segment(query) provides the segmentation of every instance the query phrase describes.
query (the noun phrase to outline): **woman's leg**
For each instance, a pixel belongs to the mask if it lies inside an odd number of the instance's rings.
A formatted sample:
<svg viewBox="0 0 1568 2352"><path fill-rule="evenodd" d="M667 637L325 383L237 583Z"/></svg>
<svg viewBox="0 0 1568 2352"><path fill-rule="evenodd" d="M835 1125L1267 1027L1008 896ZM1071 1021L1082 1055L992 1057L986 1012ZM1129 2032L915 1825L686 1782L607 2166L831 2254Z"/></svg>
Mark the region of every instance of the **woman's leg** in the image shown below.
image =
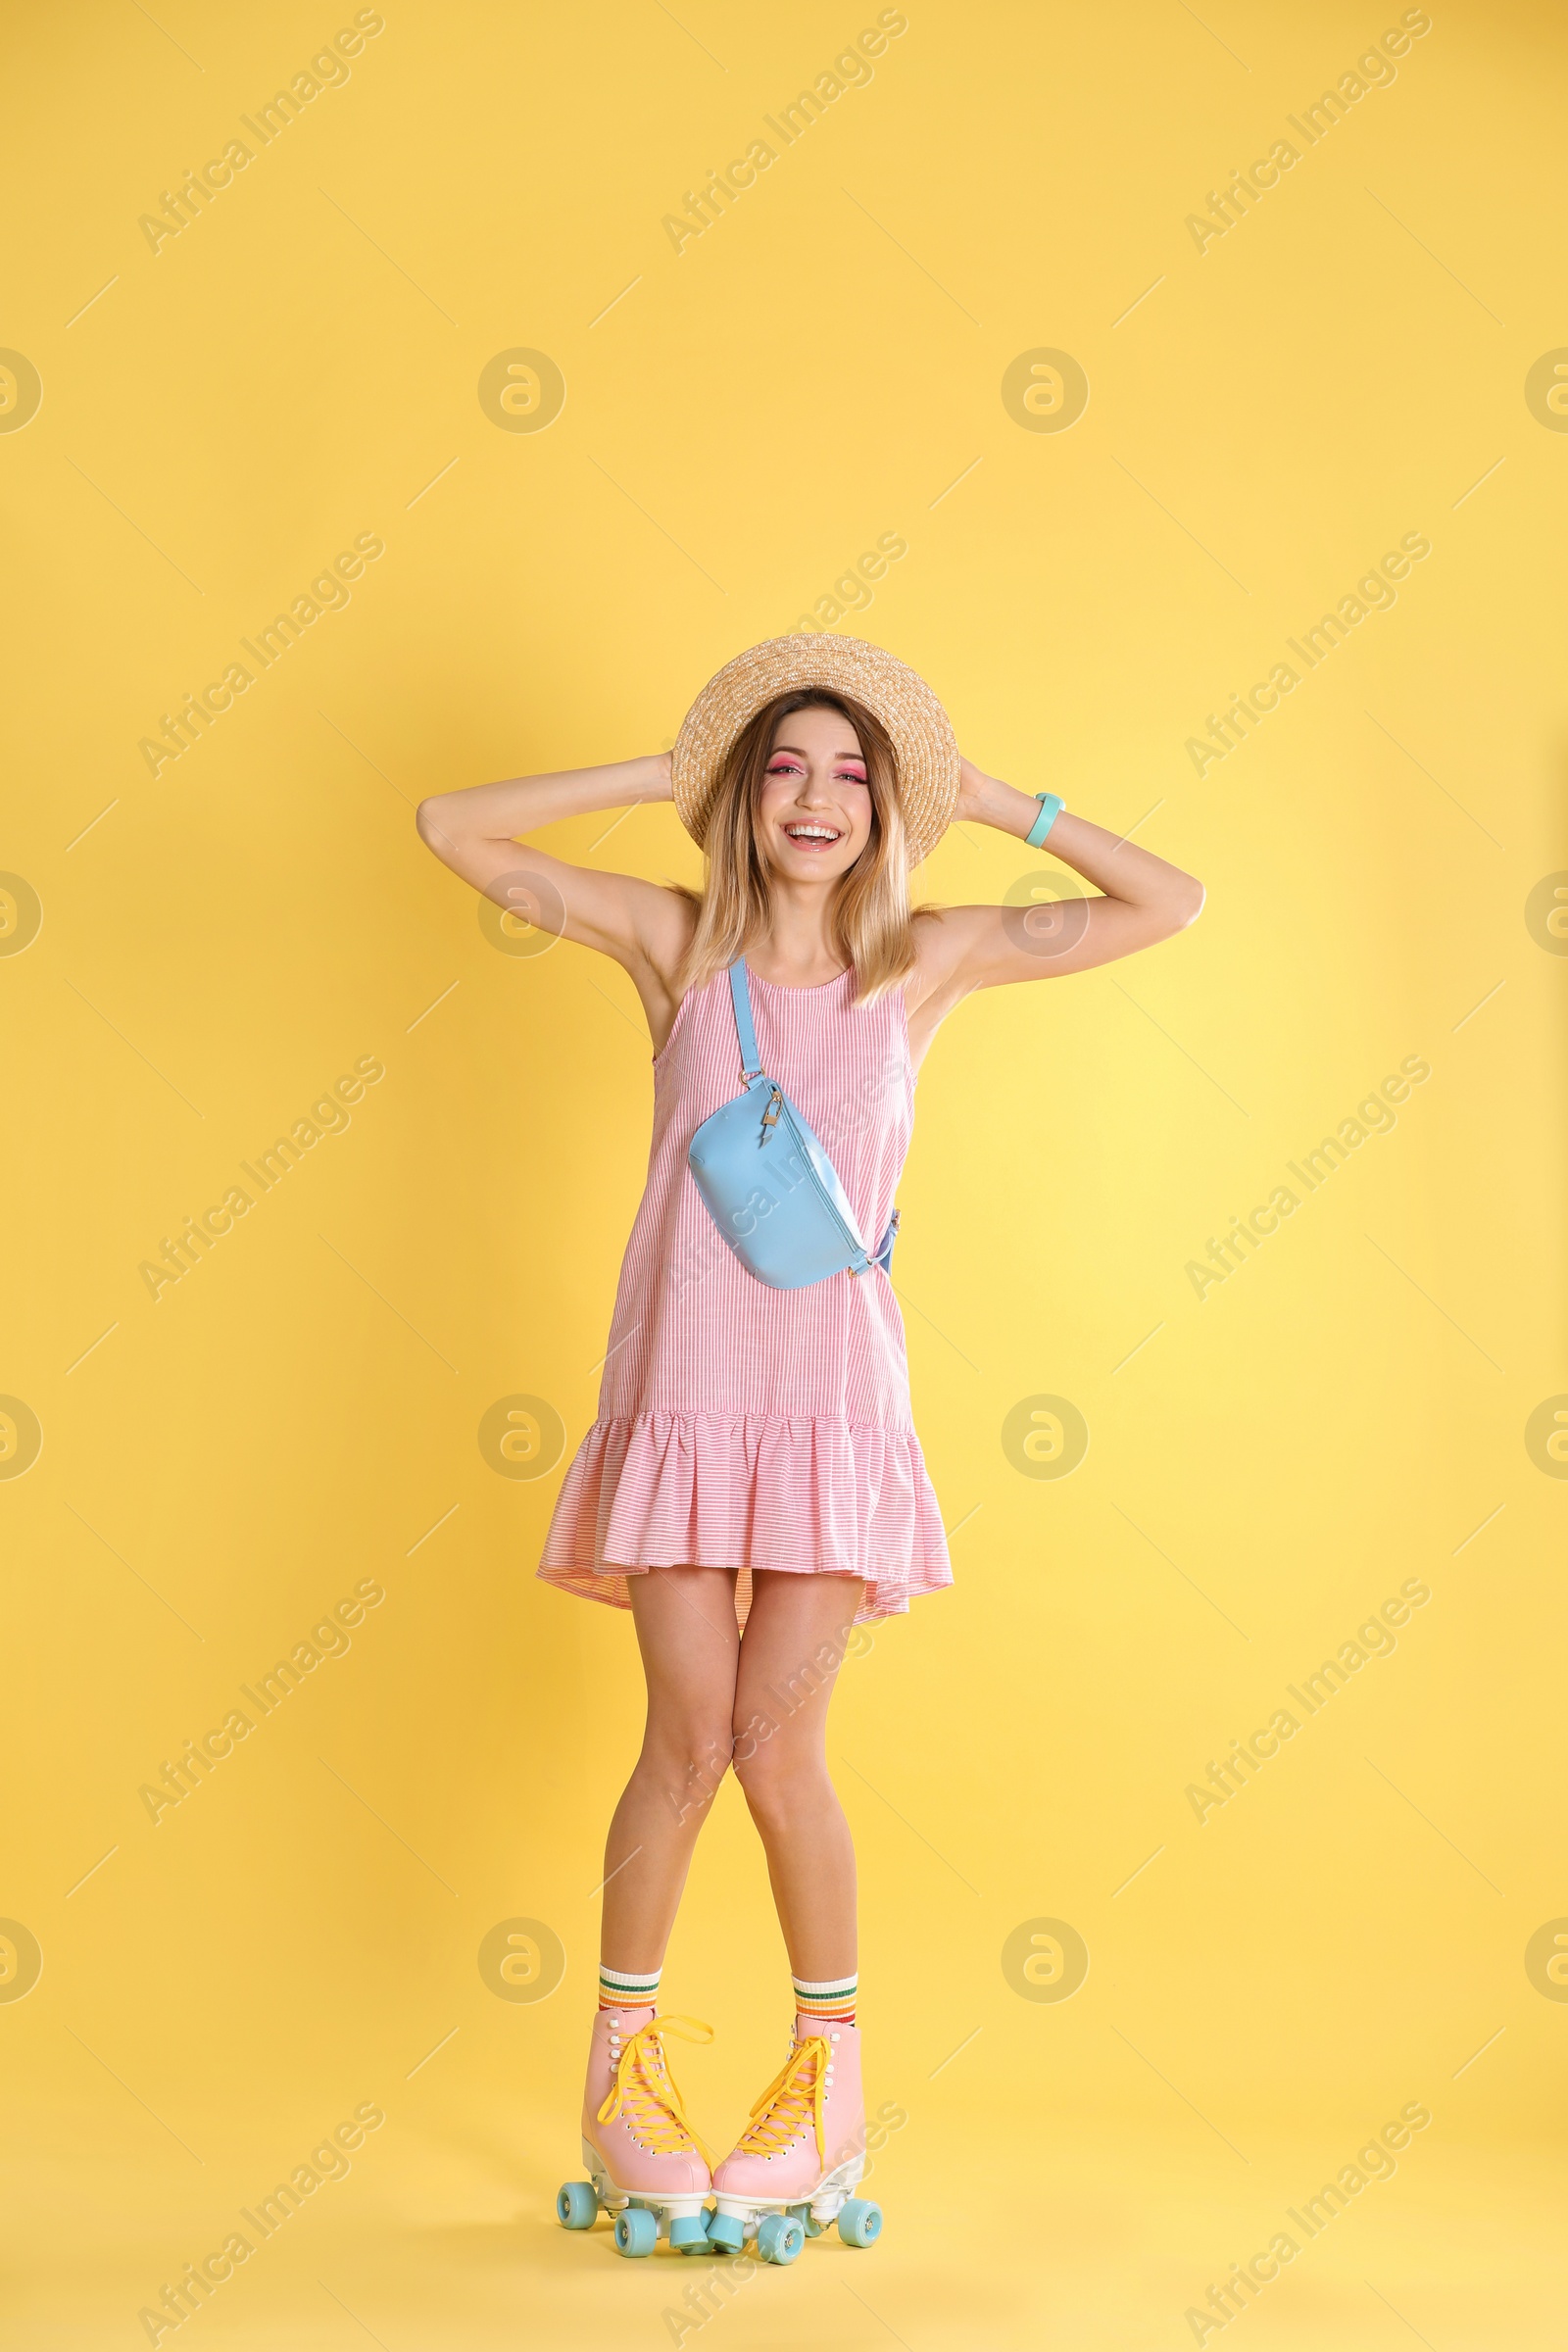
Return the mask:
<svg viewBox="0 0 1568 2352"><path fill-rule="evenodd" d="M825 1727L829 1702L863 1588L860 1580L820 1574L753 1572L753 1600L740 1648L734 1710L734 1767L764 1846L772 1888L793 1974L798 1979L824 1983L853 1977L856 1969L856 1870L852 1837L826 1767Z"/></svg>
<svg viewBox="0 0 1568 2352"><path fill-rule="evenodd" d="M731 1570L689 1566L650 1570L627 1579L647 1687L647 1716L642 1750L611 1824L606 1849L601 1956L607 1967L627 1974L661 1969L698 1832L730 1760L739 1642Z"/></svg>

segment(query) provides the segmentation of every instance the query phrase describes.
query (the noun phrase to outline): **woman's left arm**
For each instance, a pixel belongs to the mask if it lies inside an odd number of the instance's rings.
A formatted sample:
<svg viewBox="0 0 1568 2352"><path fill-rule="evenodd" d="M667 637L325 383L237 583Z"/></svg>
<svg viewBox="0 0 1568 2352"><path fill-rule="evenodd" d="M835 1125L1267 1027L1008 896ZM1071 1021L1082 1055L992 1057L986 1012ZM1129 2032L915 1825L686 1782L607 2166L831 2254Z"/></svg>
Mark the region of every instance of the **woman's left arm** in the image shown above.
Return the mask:
<svg viewBox="0 0 1568 2352"><path fill-rule="evenodd" d="M1063 808L1051 828L1042 852L1075 871L1103 895L1028 905L953 906L916 922L920 970L910 1004L942 1000L943 1010L975 988L1059 976L1110 962L1172 936L1195 921L1204 905L1203 887L1181 868ZM983 773L964 759L954 821L982 822L1023 840L1040 813L1039 800Z"/></svg>

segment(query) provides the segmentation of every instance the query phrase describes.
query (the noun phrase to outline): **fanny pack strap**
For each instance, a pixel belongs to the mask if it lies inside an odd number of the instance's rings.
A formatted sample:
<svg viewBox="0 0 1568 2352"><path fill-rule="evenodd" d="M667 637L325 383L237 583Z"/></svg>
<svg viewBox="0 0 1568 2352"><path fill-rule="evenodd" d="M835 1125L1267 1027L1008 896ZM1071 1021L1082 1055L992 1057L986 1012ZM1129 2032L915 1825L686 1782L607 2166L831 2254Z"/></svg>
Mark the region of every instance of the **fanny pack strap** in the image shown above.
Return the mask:
<svg viewBox="0 0 1568 2352"><path fill-rule="evenodd" d="M762 1074L750 1000L745 958L743 954L729 967L728 975L737 1033L743 1063L743 1079L748 1083ZM875 1252L870 1255L868 1263L880 1265L890 1277L892 1252L899 1227L899 1211L895 1206L887 1229Z"/></svg>
<svg viewBox="0 0 1568 2352"><path fill-rule="evenodd" d="M733 962L728 973L736 1025L743 1062L743 1077L748 1082L762 1074L749 996L744 955Z"/></svg>

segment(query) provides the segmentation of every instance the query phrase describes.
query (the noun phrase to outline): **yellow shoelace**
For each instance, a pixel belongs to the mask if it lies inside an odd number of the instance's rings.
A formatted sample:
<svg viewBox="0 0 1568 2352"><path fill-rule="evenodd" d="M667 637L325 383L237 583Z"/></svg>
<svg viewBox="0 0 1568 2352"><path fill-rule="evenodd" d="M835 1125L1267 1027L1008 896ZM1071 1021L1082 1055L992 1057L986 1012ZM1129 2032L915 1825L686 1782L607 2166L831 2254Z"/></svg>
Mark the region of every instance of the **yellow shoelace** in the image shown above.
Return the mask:
<svg viewBox="0 0 1568 2352"><path fill-rule="evenodd" d="M764 2090L751 2111L753 2121L735 2152L767 2156L782 2153L810 2121L813 2127L819 2161L826 2161L823 2113L826 2069L831 2057L830 2045L824 2036L808 2036L798 2044L772 2083Z"/></svg>
<svg viewBox="0 0 1568 2352"><path fill-rule="evenodd" d="M711 2168L712 2156L688 2121L662 2046L662 2036L670 2032L695 2044L713 2040L713 2029L701 2021L684 2017L659 2017L629 2036L623 2045L613 2085L597 2115L603 2125L621 2115L639 2141L655 2153L672 2155L699 2152Z"/></svg>

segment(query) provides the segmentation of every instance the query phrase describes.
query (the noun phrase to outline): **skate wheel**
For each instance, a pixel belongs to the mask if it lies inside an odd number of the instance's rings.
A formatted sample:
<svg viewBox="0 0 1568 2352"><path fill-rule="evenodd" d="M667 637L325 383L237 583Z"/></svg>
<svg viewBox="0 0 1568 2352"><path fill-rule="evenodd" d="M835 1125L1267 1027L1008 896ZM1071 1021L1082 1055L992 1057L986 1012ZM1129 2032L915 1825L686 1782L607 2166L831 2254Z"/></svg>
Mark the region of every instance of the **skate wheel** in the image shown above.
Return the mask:
<svg viewBox="0 0 1568 2352"><path fill-rule="evenodd" d="M614 2228L614 2240L617 2252L628 2258L640 2258L653 2254L658 2238L658 2222L654 2213L643 2207L629 2207L616 2217Z"/></svg>
<svg viewBox="0 0 1568 2352"><path fill-rule="evenodd" d="M813 2218L809 2202L791 2206L787 2209L788 2213L800 2223L807 2237L813 2237L822 2233L823 2225Z"/></svg>
<svg viewBox="0 0 1568 2352"><path fill-rule="evenodd" d="M704 2212L692 2217L671 2218L668 2228L668 2241L672 2250L689 2254L708 2250L709 2243L707 2232L708 2215Z"/></svg>
<svg viewBox="0 0 1568 2352"><path fill-rule="evenodd" d="M710 2246L726 2253L740 2253L745 2241L745 2225L742 2218L715 2210L709 2218L707 2236Z"/></svg>
<svg viewBox="0 0 1568 2352"><path fill-rule="evenodd" d="M800 2221L791 2213L765 2215L759 2223L757 2237L758 2252L762 2259L781 2265L792 2263L799 2256L805 2241L805 2230Z"/></svg>
<svg viewBox="0 0 1568 2352"><path fill-rule="evenodd" d="M558 2218L567 2230L583 2230L593 2227L599 2211L597 2191L591 2182L577 2180L564 2183L558 2192L557 2203Z"/></svg>
<svg viewBox="0 0 1568 2352"><path fill-rule="evenodd" d="M850 2199L841 2209L836 2221L842 2242L857 2247L864 2247L873 2243L880 2233L883 2223L882 2209L872 2200Z"/></svg>

